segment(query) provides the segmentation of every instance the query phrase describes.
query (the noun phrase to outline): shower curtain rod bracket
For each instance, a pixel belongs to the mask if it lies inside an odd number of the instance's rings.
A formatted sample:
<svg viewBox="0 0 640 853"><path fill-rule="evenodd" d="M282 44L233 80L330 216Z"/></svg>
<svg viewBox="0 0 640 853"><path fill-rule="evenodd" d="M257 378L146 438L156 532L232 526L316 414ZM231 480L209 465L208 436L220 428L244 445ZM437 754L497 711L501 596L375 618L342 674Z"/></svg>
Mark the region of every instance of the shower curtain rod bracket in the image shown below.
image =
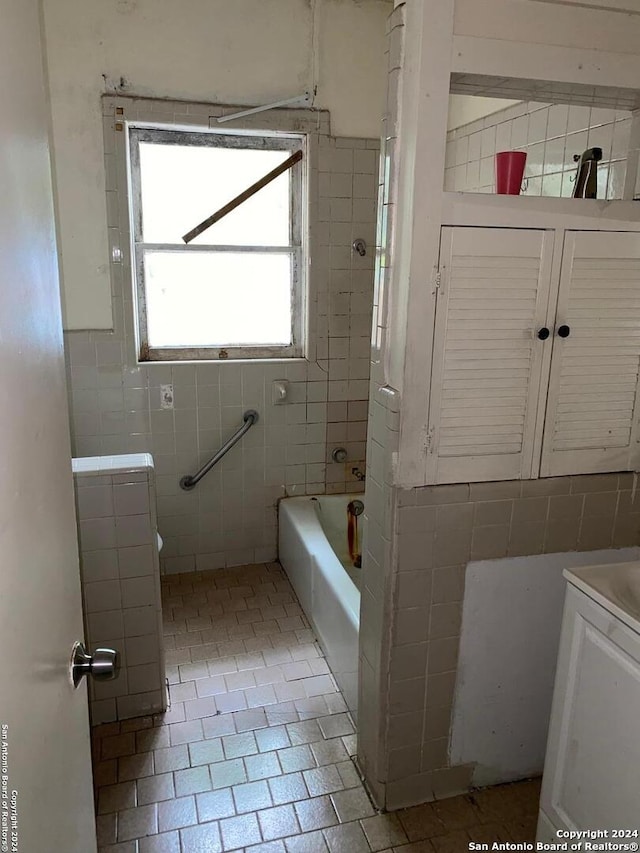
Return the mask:
<svg viewBox="0 0 640 853"><path fill-rule="evenodd" d="M312 100L311 92L307 91L301 95L259 106L240 111L227 115L221 116L216 119L217 123L224 123L247 116L300 102L309 105Z"/></svg>

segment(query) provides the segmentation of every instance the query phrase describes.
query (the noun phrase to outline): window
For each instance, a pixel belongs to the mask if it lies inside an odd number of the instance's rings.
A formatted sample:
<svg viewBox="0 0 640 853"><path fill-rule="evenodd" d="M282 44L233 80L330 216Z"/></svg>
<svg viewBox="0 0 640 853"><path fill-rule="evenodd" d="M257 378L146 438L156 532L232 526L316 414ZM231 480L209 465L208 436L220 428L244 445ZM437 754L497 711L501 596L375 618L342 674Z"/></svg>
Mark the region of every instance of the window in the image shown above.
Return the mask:
<svg viewBox="0 0 640 853"><path fill-rule="evenodd" d="M303 250L304 192L304 136L288 134L223 133L128 126L133 251L140 361L302 357L304 353L305 307ZM266 184L264 178L290 160L290 166Z"/></svg>

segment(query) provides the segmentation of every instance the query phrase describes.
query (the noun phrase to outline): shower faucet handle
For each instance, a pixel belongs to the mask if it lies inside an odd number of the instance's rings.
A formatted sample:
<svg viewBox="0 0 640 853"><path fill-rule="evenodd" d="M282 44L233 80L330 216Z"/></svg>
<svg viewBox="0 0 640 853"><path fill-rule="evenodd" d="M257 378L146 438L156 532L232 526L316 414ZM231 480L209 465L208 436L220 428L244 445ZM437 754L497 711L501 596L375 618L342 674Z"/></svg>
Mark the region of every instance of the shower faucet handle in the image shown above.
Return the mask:
<svg viewBox="0 0 640 853"><path fill-rule="evenodd" d="M342 463L346 461L347 457L347 449L339 447L332 450L331 457L335 463Z"/></svg>

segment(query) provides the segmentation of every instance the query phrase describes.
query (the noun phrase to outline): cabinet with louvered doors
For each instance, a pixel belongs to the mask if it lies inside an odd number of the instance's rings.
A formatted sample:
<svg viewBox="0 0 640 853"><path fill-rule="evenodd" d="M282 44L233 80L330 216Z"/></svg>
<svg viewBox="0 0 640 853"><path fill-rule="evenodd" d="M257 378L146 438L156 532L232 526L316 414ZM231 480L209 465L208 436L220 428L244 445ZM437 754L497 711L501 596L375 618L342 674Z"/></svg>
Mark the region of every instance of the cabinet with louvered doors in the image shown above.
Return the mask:
<svg viewBox="0 0 640 853"><path fill-rule="evenodd" d="M546 392L551 344L547 330L554 241L554 231L527 229L453 227L442 229L439 284L437 294L429 421L428 482L443 483L530 478L535 464L536 417L541 396Z"/></svg>
<svg viewBox="0 0 640 853"><path fill-rule="evenodd" d="M640 234L631 232L602 232L566 231L564 240L542 452L541 476L631 470L637 469L639 460L638 385L640 370Z"/></svg>
<svg viewBox="0 0 640 853"><path fill-rule="evenodd" d="M577 231L472 227L454 227L442 229L439 284L437 288L428 439L428 482L445 483L516 479L637 469L639 463L638 384L640 373L640 236L639 232Z"/></svg>

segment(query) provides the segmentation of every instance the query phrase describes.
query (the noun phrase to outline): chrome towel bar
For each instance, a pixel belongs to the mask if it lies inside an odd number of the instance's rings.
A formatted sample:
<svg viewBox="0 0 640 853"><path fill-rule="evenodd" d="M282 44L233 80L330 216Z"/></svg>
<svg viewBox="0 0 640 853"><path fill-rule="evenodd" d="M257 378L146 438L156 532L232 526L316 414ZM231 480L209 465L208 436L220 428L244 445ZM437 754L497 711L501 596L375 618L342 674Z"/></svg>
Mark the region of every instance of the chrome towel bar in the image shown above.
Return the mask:
<svg viewBox="0 0 640 853"><path fill-rule="evenodd" d="M259 415L257 411L253 410L246 410L243 416L244 423L237 431L199 471L193 475L186 475L180 481L180 487L184 490L188 491L193 489L198 483L224 456L248 431L259 419Z"/></svg>

